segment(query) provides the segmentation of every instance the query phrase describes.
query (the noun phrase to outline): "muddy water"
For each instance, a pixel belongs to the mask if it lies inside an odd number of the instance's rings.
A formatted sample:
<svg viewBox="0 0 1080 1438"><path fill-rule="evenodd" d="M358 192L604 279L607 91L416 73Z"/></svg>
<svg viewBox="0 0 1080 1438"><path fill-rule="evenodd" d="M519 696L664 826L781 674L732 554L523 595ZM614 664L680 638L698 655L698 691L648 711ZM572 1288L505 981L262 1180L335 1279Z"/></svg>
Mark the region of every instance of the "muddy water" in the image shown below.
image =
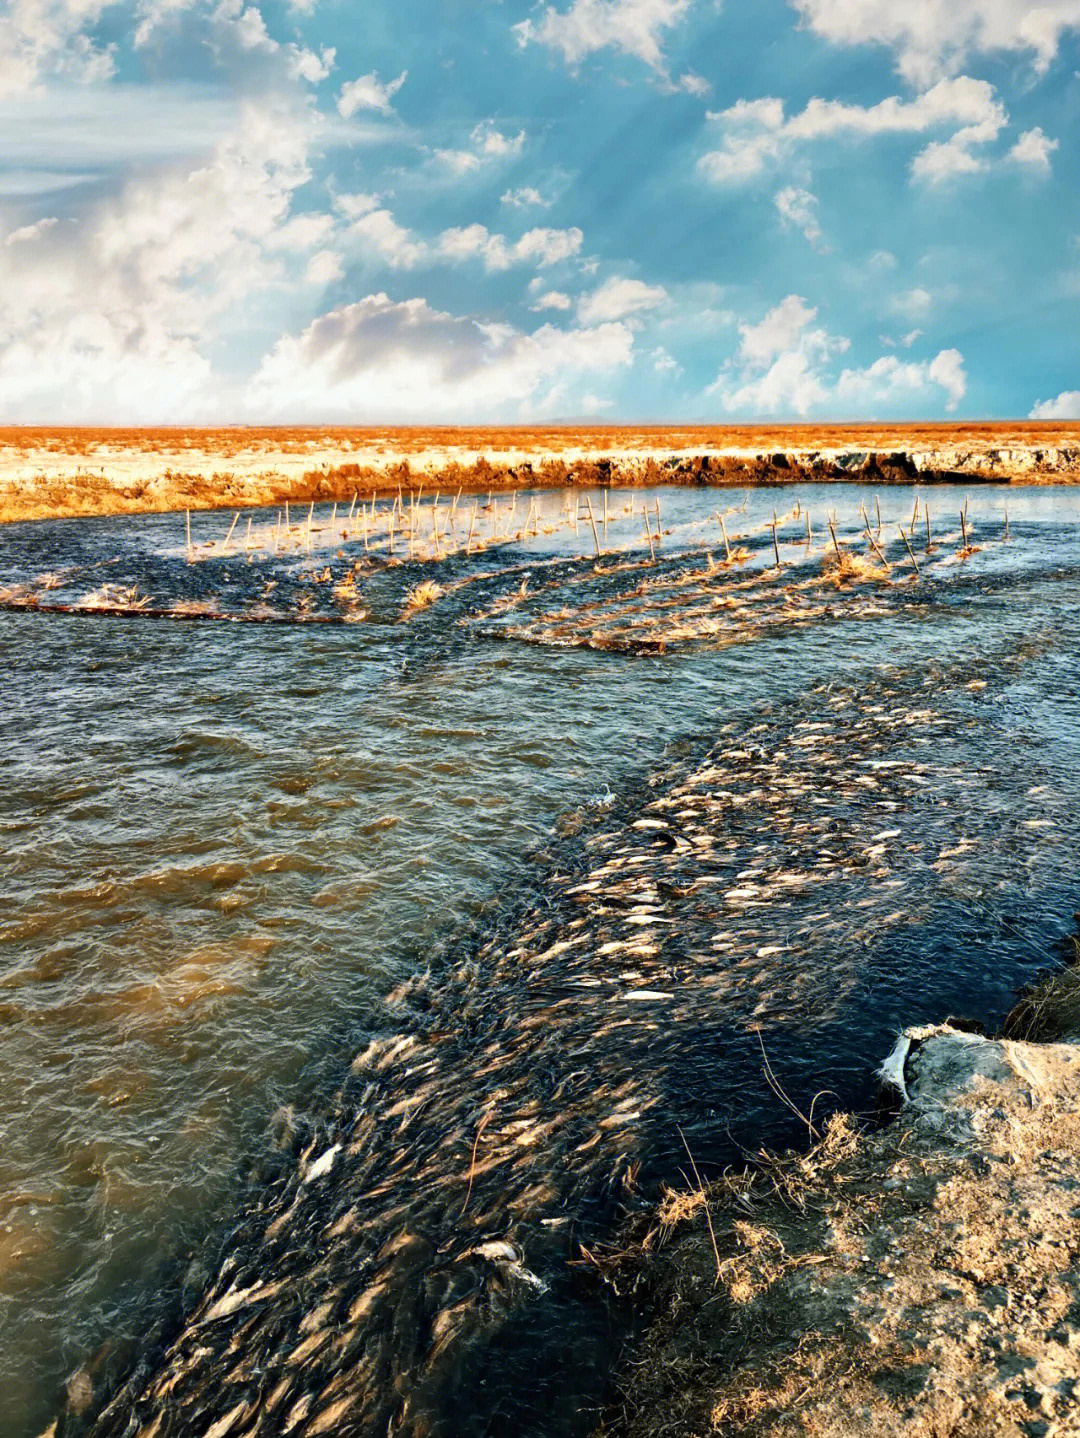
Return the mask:
<svg viewBox="0 0 1080 1438"><path fill-rule="evenodd" d="M412 1224L421 1241L395 1279L396 1330L384 1297L349 1328L374 1376L328 1399L384 1418L390 1366L411 1374L414 1412L461 1425L466 1395L449 1340L432 1366L432 1324L464 1303L437 1331L465 1342L497 1309L534 1314L532 1276L562 1303L571 1253L561 1219L600 1240L609 1213L685 1162L677 1125L705 1164L799 1131L762 1079L761 1044L784 1088L803 1109L825 1088L846 1104L867 1098L869 1064L896 1025L953 1011L993 1021L1068 926L1075 903L1079 510L1076 492L973 490L967 515L979 551L957 563L962 493L929 492L937 549L910 585L894 523L911 521L912 491L881 496L893 584L819 590L825 508L851 547L874 497L835 487L798 492L815 530L807 550L787 492L755 492L726 528L749 557L727 572L715 510L731 493L663 492L659 562L641 595L644 525L610 496L605 575L593 572L591 526L561 518L561 495L541 502L551 530L439 563L362 568L347 604L333 590L363 541L318 531L291 551L187 559L177 517L10 527L0 533L0 585L39 606L0 614L3 744L0 1010L5 1080L0 1096L0 1406L14 1434L35 1433L55 1410L62 1381L104 1338L140 1332L154 1304L140 1290L171 1254L179 1261L236 1208L238 1160L260 1152L269 1116L291 1100L288 1143L306 1158L276 1176L249 1214L237 1264L249 1265L319 1157L341 1141L351 1159L319 1176L318 1219L330 1227L362 1203L363 1249L341 1249L350 1284L320 1301L352 1307L381 1278L379 1251ZM246 617L351 619L333 624L179 624L142 615L41 613L104 588ZM389 1188L377 1194L366 1165L386 1166L390 1112L416 1088L415 1063L392 1049L401 1035L432 1045L435 1085ZM658 619L687 632L657 655L652 620L610 653L611 615L679 595ZM754 601L711 629L694 615L749 576ZM519 1244L528 1278L466 1250L493 1236ZM450 592L401 624L407 591L434 572ZM327 1108L327 1075L365 1051L370 1056ZM207 1271L204 1314L228 1292L239 1267ZM785 579L799 607L768 577L774 505ZM220 517L196 516L193 543L223 538ZM433 1265L424 1246L453 1234L453 1256ZM338 1371L316 1344L309 1358L329 1387ZM486 1113L490 1168L471 1150ZM487 1076L461 1029L489 1045ZM546 1058L523 1066L523 1051L543 1038ZM542 1140L517 1144L524 1122L544 1129Z"/></svg>

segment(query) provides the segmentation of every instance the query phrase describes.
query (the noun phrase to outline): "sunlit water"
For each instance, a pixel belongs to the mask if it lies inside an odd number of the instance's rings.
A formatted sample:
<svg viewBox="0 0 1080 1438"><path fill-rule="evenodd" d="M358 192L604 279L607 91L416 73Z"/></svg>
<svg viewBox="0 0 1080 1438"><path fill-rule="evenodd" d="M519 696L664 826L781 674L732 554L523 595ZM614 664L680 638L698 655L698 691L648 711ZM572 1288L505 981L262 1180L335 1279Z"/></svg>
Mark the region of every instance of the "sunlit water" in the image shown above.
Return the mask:
<svg viewBox="0 0 1080 1438"><path fill-rule="evenodd" d="M0 612L3 783L0 787L0 1012L4 1082L0 1090L0 1406L13 1438L36 1433L56 1410L64 1378L112 1333L135 1331L150 1302L143 1286L233 1211L239 1160L258 1149L271 1114L362 1041L390 987L424 966L468 923L483 925L541 879L560 847L560 816L602 826L658 767L700 758L727 723L769 744L828 714L828 698L806 694L830 680L873 698L876 686L925 684L946 719L929 747L950 780L909 819L927 855L894 862L906 927L817 919L799 950L809 991L834 967L844 978L826 1011L802 994L788 960L719 996L736 1038L702 1070L687 1052L687 1086L711 1085L694 1141L706 1159L798 1136L762 1078L754 1022L774 1025L769 1060L797 1103L828 1087L842 1104L868 1101L870 1069L897 1025L956 1013L996 1023L1020 984L1048 963L1078 904L1080 492L976 488L966 511L978 552L957 563L963 491L928 490L937 551L911 536L922 578L856 600L836 596L828 614L798 624L770 611L764 624L653 654L617 653L514 635L548 603L514 596L521 565L548 558L582 562L539 573L563 609L575 610L571 574L594 595L589 521L438 565L409 563L361 577L358 622L326 625L193 623L105 614ZM182 515L23 525L0 529L0 587L73 603L107 583L170 603L179 596L249 617L270 583L279 616L337 616L327 585L312 592L309 572L363 553L357 535L331 542L325 514L322 537L289 553L206 557L189 566ZM744 569L767 568L775 556L765 522L800 501L813 515L813 545L801 542L801 520L780 524L778 546L792 580L819 572L832 510L840 540L863 550L861 503L877 528L872 494L850 486L754 492L726 527L753 551ZM647 556L640 504L662 503L661 563L725 552L714 513L740 504L730 491L678 490L610 497L608 547ZM911 569L895 528L912 520L913 490L880 495L894 578ZM487 574L400 624L407 590L436 570L441 583ZM653 1135L655 1174L678 1166L677 1139ZM222 516L193 516L193 543L223 538ZM540 501L555 526L564 497Z"/></svg>

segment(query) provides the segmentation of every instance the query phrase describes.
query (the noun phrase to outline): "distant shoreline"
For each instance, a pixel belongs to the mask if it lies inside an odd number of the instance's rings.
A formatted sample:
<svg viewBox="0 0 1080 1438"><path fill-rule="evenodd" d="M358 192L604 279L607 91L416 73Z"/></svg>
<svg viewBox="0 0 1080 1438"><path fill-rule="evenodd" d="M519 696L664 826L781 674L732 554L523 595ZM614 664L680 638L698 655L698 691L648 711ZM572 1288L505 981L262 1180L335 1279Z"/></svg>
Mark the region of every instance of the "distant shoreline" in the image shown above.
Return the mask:
<svg viewBox="0 0 1080 1438"><path fill-rule="evenodd" d="M547 487L641 486L703 484L734 486L855 481L869 484L1080 483L1080 424L994 424L726 427L355 428L147 429L32 428L0 429L0 522L124 514L256 507L285 503L331 502L422 487L445 494Z"/></svg>

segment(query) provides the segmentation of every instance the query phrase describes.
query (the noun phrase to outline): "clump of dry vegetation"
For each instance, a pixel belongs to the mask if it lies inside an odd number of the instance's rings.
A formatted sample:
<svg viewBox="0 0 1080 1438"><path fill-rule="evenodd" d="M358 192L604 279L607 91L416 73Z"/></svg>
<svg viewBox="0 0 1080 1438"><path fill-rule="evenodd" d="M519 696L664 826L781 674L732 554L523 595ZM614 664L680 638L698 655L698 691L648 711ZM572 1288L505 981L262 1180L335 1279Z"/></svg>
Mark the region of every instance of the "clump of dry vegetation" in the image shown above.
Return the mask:
<svg viewBox="0 0 1080 1438"><path fill-rule="evenodd" d="M622 1367L618 1399L601 1427L605 1438L701 1438L708 1433L740 1438L967 1438L1058 1438L1077 1433L1075 1397L1080 1396L1080 1219L1074 1197L1080 1182L1080 1044L1027 1041L1080 1035L1080 969L1072 965L1031 990L1009 1017L1003 1039L991 1040L945 1027L916 1034L904 1071L909 1097L892 1125L863 1129L841 1114L831 1118L822 1139L806 1155L760 1156L749 1172L665 1196L650 1219L607 1256L590 1255L614 1289L645 1305L651 1321Z"/></svg>

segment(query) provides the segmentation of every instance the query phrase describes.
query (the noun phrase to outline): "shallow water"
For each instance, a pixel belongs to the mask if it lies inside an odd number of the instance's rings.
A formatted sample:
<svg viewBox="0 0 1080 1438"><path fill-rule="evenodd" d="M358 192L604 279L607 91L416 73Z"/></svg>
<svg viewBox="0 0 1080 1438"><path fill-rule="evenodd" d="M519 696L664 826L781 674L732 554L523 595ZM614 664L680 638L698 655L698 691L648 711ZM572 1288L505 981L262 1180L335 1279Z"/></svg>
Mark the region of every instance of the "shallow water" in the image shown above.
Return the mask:
<svg viewBox="0 0 1080 1438"><path fill-rule="evenodd" d="M899 895L887 913L882 892L859 923L856 897L803 927L768 908L765 925L787 924L784 953L743 913L730 925L745 981L723 986L724 1045L679 1055L696 1156L720 1163L741 1146L796 1138L789 1117L762 1082L756 1025L783 1086L800 1105L826 1087L842 1102L866 1101L869 1069L893 1027L954 1012L994 1022L1069 927L1076 902L1080 496L1076 491L973 489L967 513L980 551L956 562L962 491L928 490L937 544L919 582L830 597L827 612L795 615L767 593L763 609L655 654L608 652L550 635L549 611L593 611L615 580L591 574L591 525L560 520L563 495L541 500L554 530L440 565L441 583L484 575L399 624L405 593L435 565L408 564L361 575L353 622L327 625L191 623L109 614L0 612L4 781L0 795L0 994L5 1082L0 1093L0 1408L15 1436L36 1433L54 1410L64 1377L110 1334L138 1329L141 1285L167 1254L183 1257L234 1203L238 1158L257 1147L275 1106L304 1094L329 1051L349 1056L382 1021L385 991L430 963L466 922L493 923L507 903L536 886L566 847L552 832L569 811L588 837L658 768L699 759L728 722L802 769L819 770L794 741L829 720L829 694L805 696L812 684L856 685L843 713L844 753L860 753L851 718L886 683L945 719L910 741L927 752L926 794L905 809L904 838L919 850L891 860ZM273 604L283 617L346 616L308 574L362 553L361 540L316 532L311 551L186 560L182 515L12 526L0 531L0 586L76 604L105 584L250 617L273 579ZM734 578L772 563L772 537L761 525L799 499L815 520L810 550L793 519L778 531L787 582L819 574L825 510L836 511L839 540L853 545L874 497L854 487L753 492L726 525L753 553ZM739 505L728 490L633 493L633 516L611 495L608 547L625 544L627 564L647 554L639 505L662 503L661 571L677 577L724 553L714 510ZM894 528L912 518L913 490L880 495L897 580L907 561ZM648 1133L647 1159L655 1176L678 1168L678 1140L661 1122ZM864 827L877 800L865 784L836 823ZM193 516L194 543L222 537L227 520Z"/></svg>

